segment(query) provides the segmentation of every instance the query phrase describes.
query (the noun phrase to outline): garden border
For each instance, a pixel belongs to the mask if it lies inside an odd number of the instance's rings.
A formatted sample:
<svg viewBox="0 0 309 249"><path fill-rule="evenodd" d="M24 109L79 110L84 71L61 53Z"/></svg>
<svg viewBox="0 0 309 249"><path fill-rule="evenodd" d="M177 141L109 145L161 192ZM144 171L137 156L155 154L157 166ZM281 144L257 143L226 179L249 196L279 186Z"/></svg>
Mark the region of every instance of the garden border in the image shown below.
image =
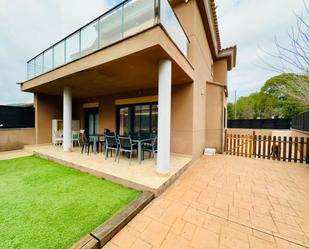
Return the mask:
<svg viewBox="0 0 309 249"><path fill-rule="evenodd" d="M99 249L101 248L128 223L145 207L154 199L154 194L151 192L145 191L140 196L109 219L83 238L74 244L70 249Z"/></svg>

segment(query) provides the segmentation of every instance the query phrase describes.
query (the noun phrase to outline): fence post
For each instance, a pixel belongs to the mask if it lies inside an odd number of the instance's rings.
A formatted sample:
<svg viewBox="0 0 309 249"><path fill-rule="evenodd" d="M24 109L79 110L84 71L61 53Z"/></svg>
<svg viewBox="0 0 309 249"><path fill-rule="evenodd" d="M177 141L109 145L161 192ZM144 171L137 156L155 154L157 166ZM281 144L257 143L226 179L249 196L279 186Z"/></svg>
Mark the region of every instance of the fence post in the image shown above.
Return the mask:
<svg viewBox="0 0 309 249"><path fill-rule="evenodd" d="M276 136L273 136L272 152L272 160L275 160L276 158L276 151L277 153L276 148Z"/></svg>
<svg viewBox="0 0 309 249"><path fill-rule="evenodd" d="M265 159L266 155L266 137L264 134L263 138L263 142L262 147L263 145L262 152L262 158Z"/></svg>
<svg viewBox="0 0 309 249"><path fill-rule="evenodd" d="M267 147L267 159L270 159L272 148L271 150L272 142L272 137L270 136L268 136Z"/></svg>
<svg viewBox="0 0 309 249"><path fill-rule="evenodd" d="M292 137L289 137L289 148L288 157L288 161L291 162L292 158L292 148L293 142Z"/></svg>
<svg viewBox="0 0 309 249"><path fill-rule="evenodd" d="M226 154L227 150L227 129L225 129L224 143L224 154Z"/></svg>
<svg viewBox="0 0 309 249"><path fill-rule="evenodd" d="M301 137L300 140L300 163L303 163L304 151L304 137Z"/></svg>
<svg viewBox="0 0 309 249"><path fill-rule="evenodd" d="M261 156L261 143L262 137L260 134L258 137L258 158L262 157Z"/></svg>
<svg viewBox="0 0 309 249"><path fill-rule="evenodd" d="M254 130L253 133L253 157L256 158L256 135Z"/></svg>
<svg viewBox="0 0 309 249"><path fill-rule="evenodd" d="M296 163L298 160L298 137L295 137L294 148L294 162Z"/></svg>
<svg viewBox="0 0 309 249"><path fill-rule="evenodd" d="M306 164L309 164L309 137L307 137L306 148Z"/></svg>
<svg viewBox="0 0 309 249"><path fill-rule="evenodd" d="M287 140L285 135L283 138L283 161L286 161L286 144Z"/></svg>
<svg viewBox="0 0 309 249"><path fill-rule="evenodd" d="M280 161L281 157L281 136L279 136L278 139L278 147L277 147L278 149L277 154L278 152L277 159L278 160Z"/></svg>

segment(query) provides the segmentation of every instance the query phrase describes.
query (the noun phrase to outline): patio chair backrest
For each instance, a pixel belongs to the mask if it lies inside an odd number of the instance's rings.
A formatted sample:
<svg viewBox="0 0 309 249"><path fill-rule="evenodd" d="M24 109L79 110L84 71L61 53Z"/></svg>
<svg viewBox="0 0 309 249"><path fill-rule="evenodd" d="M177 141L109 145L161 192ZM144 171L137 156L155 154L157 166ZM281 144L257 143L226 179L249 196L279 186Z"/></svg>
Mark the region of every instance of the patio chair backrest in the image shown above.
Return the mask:
<svg viewBox="0 0 309 249"><path fill-rule="evenodd" d="M106 146L109 147L116 146L117 144L117 140L115 135L109 135L105 134L104 137L105 135Z"/></svg>
<svg viewBox="0 0 309 249"><path fill-rule="evenodd" d="M118 136L118 139L121 147L124 148L131 148L132 146L132 142L130 136Z"/></svg>
<svg viewBox="0 0 309 249"><path fill-rule="evenodd" d="M157 150L157 137L156 135L152 141L152 144L155 150L156 148Z"/></svg>
<svg viewBox="0 0 309 249"><path fill-rule="evenodd" d="M86 134L85 136L85 133L82 133L80 137L80 141L82 145L89 142L88 141Z"/></svg>
<svg viewBox="0 0 309 249"><path fill-rule="evenodd" d="M104 134L110 135L111 131L110 133L110 129L106 128L104 130Z"/></svg>
<svg viewBox="0 0 309 249"><path fill-rule="evenodd" d="M78 140L80 137L80 132L78 131L72 131L72 139Z"/></svg>
<svg viewBox="0 0 309 249"><path fill-rule="evenodd" d="M58 138L62 138L63 134L64 133L60 130L58 130L53 133L55 133L55 137Z"/></svg>
<svg viewBox="0 0 309 249"><path fill-rule="evenodd" d="M148 132L140 132L139 135L140 138L143 139L147 139L151 137L151 134Z"/></svg>

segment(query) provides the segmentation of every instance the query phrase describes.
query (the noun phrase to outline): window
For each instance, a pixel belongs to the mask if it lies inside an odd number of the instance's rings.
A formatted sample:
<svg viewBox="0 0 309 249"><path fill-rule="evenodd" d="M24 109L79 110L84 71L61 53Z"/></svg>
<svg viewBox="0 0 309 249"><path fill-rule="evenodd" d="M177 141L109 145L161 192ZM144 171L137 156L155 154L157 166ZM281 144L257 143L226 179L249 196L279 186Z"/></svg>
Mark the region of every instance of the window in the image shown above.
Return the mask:
<svg viewBox="0 0 309 249"><path fill-rule="evenodd" d="M157 132L158 112L158 107L157 103L147 103L143 104L139 104L123 106L118 106L117 117L117 132L121 135L128 135L131 133L140 133L147 132L145 133Z"/></svg>

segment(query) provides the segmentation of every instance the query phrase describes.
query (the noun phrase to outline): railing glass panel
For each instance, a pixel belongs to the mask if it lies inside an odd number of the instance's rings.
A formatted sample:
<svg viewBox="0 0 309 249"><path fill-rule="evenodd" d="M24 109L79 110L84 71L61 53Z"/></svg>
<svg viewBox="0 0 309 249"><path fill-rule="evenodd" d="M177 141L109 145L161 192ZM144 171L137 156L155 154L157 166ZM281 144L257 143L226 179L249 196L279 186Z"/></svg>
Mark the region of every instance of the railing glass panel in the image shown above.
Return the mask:
<svg viewBox="0 0 309 249"><path fill-rule="evenodd" d="M97 20L84 27L81 31L81 52L80 56L84 56L95 51L99 48L98 39L98 20Z"/></svg>
<svg viewBox="0 0 309 249"><path fill-rule="evenodd" d="M120 41L123 37L123 27L122 29L123 23L123 7L122 5L118 7L118 8L104 16L100 18L100 48L106 47L107 46L115 42Z"/></svg>
<svg viewBox="0 0 309 249"><path fill-rule="evenodd" d="M124 34L123 37L126 37L131 36L137 33L142 30L146 30L147 28L152 27L155 23L155 1L153 0L144 1L138 0L132 0L127 3L124 7L123 12L123 26L124 24L123 30Z"/></svg>
<svg viewBox="0 0 309 249"><path fill-rule="evenodd" d="M77 32L67 38L65 43L66 45L66 50L65 48L66 55L65 62L68 63L80 57L80 32Z"/></svg>
<svg viewBox="0 0 309 249"><path fill-rule="evenodd" d="M44 61L44 65L43 72L45 72L50 71L53 67L53 49L51 48L47 50L46 50L43 55Z"/></svg>
<svg viewBox="0 0 309 249"><path fill-rule="evenodd" d="M27 63L27 67L28 79L35 77L35 59L33 59Z"/></svg>
<svg viewBox="0 0 309 249"><path fill-rule="evenodd" d="M35 74L36 76L42 74L43 72L43 55L41 54L39 55L35 58Z"/></svg>
<svg viewBox="0 0 309 249"><path fill-rule="evenodd" d="M58 67L64 64L65 62L65 40L62 41L54 46L54 50L53 63L54 68Z"/></svg>
<svg viewBox="0 0 309 249"><path fill-rule="evenodd" d="M187 56L188 44L188 40L186 35L175 14L168 1L169 0L160 0L160 20L162 24L168 33L179 48L185 56Z"/></svg>

